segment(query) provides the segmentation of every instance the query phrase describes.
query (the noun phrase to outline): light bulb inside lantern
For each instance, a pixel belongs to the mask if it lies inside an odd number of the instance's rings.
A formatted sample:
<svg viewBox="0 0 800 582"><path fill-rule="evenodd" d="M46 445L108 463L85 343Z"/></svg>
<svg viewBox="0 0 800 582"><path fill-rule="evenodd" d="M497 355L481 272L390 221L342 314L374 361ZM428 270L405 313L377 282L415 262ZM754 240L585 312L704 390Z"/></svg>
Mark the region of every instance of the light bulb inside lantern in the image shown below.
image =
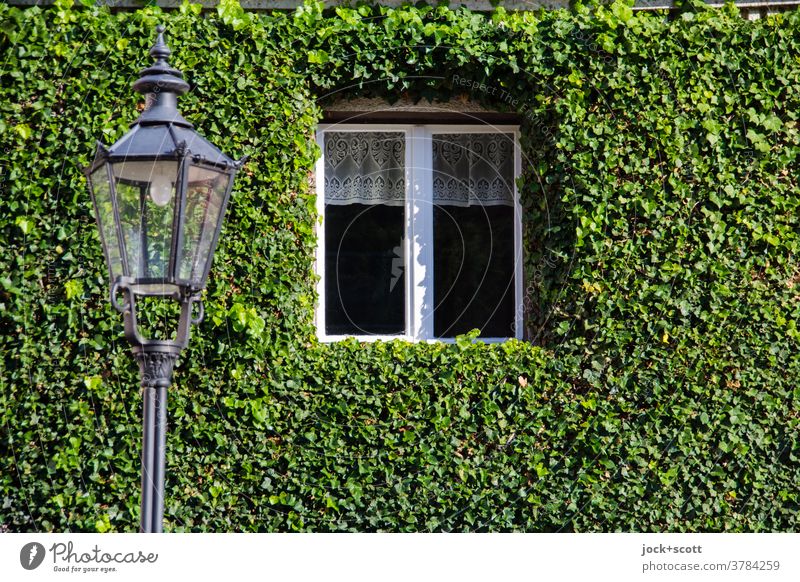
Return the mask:
<svg viewBox="0 0 800 582"><path fill-rule="evenodd" d="M168 204L171 199L173 191L173 182L171 181L169 176L159 175L154 175L152 179L150 187L150 197L157 206L162 207Z"/></svg>

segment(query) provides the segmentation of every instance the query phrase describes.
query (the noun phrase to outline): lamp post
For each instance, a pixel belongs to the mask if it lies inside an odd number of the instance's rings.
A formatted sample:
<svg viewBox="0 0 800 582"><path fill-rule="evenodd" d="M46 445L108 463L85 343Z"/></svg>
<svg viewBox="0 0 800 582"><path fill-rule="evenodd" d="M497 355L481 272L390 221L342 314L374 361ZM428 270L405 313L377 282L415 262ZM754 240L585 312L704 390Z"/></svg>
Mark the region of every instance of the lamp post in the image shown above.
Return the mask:
<svg viewBox="0 0 800 582"><path fill-rule="evenodd" d="M181 72L171 67L167 60L171 52L164 42L164 27L158 25L156 42L149 53L156 63L142 71L132 88L146 96L145 109L126 134L109 148L98 142L96 159L86 171L110 278L110 302L123 315L125 336L139 365L143 400L143 435L141 465L141 532L161 532L163 519L167 396L174 366L182 350L188 343L191 325L200 323L203 317L201 293L205 287L235 175L247 158L235 162L198 134L177 110L177 97L190 89ZM158 296L179 302L180 314L174 340L144 339L137 326L137 298Z"/></svg>

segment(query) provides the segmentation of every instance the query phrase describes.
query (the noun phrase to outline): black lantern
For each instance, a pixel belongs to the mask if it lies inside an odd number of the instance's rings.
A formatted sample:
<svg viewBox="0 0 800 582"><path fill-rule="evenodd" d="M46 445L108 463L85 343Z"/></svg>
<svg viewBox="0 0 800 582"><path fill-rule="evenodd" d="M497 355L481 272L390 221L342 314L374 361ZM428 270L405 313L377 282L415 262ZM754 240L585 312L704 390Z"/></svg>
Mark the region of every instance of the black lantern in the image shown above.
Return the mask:
<svg viewBox="0 0 800 582"><path fill-rule="evenodd" d="M190 89L180 72L166 62L171 52L163 40L164 27L158 25L156 41L149 54L156 60L152 66L143 70L133 89L146 95L145 110L122 138L109 148L99 143L95 162L86 170L110 277L112 305L124 315L125 334L139 363L144 402L142 470L142 532L161 531L163 508L164 457L166 433L166 389L170 385L173 367L181 351L187 344L191 325L202 321L203 311L200 294L205 287L235 175L245 160L234 161L198 134L177 110L177 97ZM181 310L174 341L144 339L137 328L136 299L144 296L160 296L180 302Z"/></svg>

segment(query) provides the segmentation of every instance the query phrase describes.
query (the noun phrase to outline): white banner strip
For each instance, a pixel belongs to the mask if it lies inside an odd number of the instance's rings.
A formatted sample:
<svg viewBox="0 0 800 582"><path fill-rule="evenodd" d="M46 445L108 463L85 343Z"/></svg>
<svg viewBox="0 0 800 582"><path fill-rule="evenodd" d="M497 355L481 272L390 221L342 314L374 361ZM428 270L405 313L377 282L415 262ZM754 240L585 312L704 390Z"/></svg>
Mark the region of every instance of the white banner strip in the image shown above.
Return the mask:
<svg viewBox="0 0 800 582"><path fill-rule="evenodd" d="M547 581L551 580L634 581L699 580L800 581L800 534L162 534L0 534L0 572L4 581L64 580L190 580L331 581L426 581L449 582L515 580Z"/></svg>

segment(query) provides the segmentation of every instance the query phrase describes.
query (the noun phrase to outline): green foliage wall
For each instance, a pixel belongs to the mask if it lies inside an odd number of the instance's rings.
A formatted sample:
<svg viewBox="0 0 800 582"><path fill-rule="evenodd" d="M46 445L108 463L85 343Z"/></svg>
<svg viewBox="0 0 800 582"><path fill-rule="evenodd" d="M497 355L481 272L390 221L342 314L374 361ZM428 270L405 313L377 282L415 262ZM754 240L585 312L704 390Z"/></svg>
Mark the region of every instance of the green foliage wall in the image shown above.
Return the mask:
<svg viewBox="0 0 800 582"><path fill-rule="evenodd" d="M800 109L800 14L794 12L751 23L729 11L687 7L674 17L632 12L622 4L563 12L473 14L463 9L362 7L325 12L312 3L294 13L253 16L229 1L207 16L190 4L170 14L153 9L116 13L59 2L52 10L0 8L0 351L0 524L9 530L134 531L138 524L140 411L137 376L117 315L108 304L106 275L81 167L89 163L97 137L110 144L124 133L140 102L128 87L145 63L155 23L166 22L175 65L186 72L194 90L181 99L181 110L207 137L233 156L253 154L236 187L206 296L207 319L196 331L171 389L165 529L175 531L389 530L394 531L648 531L797 530L800 475L798 328L800 309L797 113ZM313 325L316 202L307 182L318 152L312 136L328 94L474 100L517 113L523 118L526 341L484 346L466 337L451 345L317 343Z"/></svg>

